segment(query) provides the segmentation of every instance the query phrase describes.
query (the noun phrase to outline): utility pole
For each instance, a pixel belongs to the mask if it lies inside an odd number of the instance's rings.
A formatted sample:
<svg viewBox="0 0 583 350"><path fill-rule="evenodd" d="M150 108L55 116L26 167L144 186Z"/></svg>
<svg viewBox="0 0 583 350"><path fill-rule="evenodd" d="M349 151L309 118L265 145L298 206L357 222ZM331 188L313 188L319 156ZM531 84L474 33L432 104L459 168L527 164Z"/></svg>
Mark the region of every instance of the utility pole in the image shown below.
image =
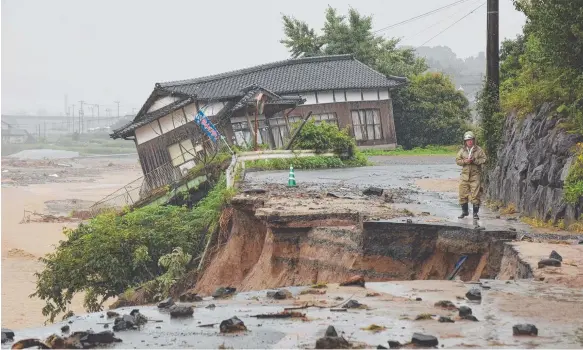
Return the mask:
<svg viewBox="0 0 583 350"><path fill-rule="evenodd" d="M79 133L81 134L83 130L82 121L82 117L83 119L84 115L83 105L85 101L81 100L80 103L79 120Z"/></svg>
<svg viewBox="0 0 583 350"><path fill-rule="evenodd" d="M487 0L487 71L486 73L488 86L494 94L496 104L499 100L499 0Z"/></svg>
<svg viewBox="0 0 583 350"><path fill-rule="evenodd" d="M119 107L120 101L115 101L113 102L117 104L117 116L119 119Z"/></svg>
<svg viewBox="0 0 583 350"><path fill-rule="evenodd" d="M72 130L74 134L75 130L75 114L74 116L75 108L75 104L72 104Z"/></svg>

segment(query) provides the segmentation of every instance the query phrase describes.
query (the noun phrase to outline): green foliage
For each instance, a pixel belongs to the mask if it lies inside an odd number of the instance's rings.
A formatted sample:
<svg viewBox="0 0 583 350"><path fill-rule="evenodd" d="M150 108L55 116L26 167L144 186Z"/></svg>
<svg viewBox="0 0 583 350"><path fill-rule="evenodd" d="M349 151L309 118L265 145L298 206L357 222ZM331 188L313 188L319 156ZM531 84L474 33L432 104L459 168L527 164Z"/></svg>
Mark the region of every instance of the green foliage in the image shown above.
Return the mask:
<svg viewBox="0 0 583 350"><path fill-rule="evenodd" d="M349 134L347 129L340 130L335 123L322 122L318 124L312 119L305 123L300 133L296 138L292 146L293 149L314 150L318 153L333 151L338 154L348 154L349 157L353 155L356 147L355 141ZM298 124L294 129L298 129L299 123ZM292 130L292 134L296 131Z"/></svg>
<svg viewBox="0 0 583 350"><path fill-rule="evenodd" d="M484 83L484 87L478 94L476 107L477 111L481 118L481 128L478 134L478 142L482 144L484 150L488 158L487 165L488 168L492 168L495 164L497 159L497 151L502 139L505 118L504 114L500 112L499 106L494 89L490 87L489 88L487 83Z"/></svg>
<svg viewBox="0 0 583 350"><path fill-rule="evenodd" d="M196 207L191 210L185 207L169 206L149 206L129 211L121 217L112 212L102 213L87 223L81 223L77 229L65 229L66 240L60 242L55 251L40 259L45 268L35 275L37 279L36 291L30 297L37 297L47 302L42 312L52 322L57 315L66 311L75 293L85 292L85 308L89 311L99 311L106 300L121 293L130 287L154 280L158 283L162 282L162 289L168 288L177 275L184 272L181 265L192 256L201 255L208 234L217 228L220 214L228 199L233 195L233 190L226 190L226 182L223 175L218 183Z"/></svg>
<svg viewBox="0 0 583 350"><path fill-rule="evenodd" d="M458 143L457 145L441 146L431 145L424 147L416 147L409 150L406 150L401 147L399 147L393 150L373 149L363 150L362 153L367 156L405 156L424 155L422 156L431 155L455 155L459 150L460 146Z"/></svg>
<svg viewBox="0 0 583 350"><path fill-rule="evenodd" d="M460 139L468 127L470 116L469 104L463 93L457 91L447 76L440 73L425 73L412 78L409 86L398 95L404 107L403 113L395 114L395 128L397 132L397 139L404 148L423 147L429 145L449 145Z"/></svg>
<svg viewBox="0 0 583 350"><path fill-rule="evenodd" d="M416 77L428 69L425 59L416 56L414 49L398 47L399 39L387 39L374 33L372 29L372 16L361 16L356 10L350 9L347 17L340 15L331 7L326 10L325 22L321 35L316 34L306 23L287 16L283 16L285 39L281 41L289 50L294 57L321 55L352 54L360 61L385 75L408 77L412 79L411 84L392 91L392 101L398 142L409 148L431 144L450 144L455 133L455 139L459 138L457 134L469 117L468 102L464 95L457 91L446 75L435 76L428 74ZM424 129L420 129L419 125L424 125ZM410 125L413 119L415 126ZM427 129L432 131L426 133Z"/></svg>
<svg viewBox="0 0 583 350"><path fill-rule="evenodd" d="M177 247L172 252L161 257L158 261L158 265L166 270L166 272L157 278L160 288L159 294L167 295L170 289L178 279L182 277L187 271L187 267L193 256L183 251L181 247Z"/></svg>
<svg viewBox="0 0 583 350"><path fill-rule="evenodd" d="M356 167L368 165L368 161L365 155L359 152L358 151L353 158L344 160L336 156L320 156L298 157L283 159L285 158L265 159L250 161L246 162L246 168L250 169L255 168L266 170L286 170L290 168L290 165L293 165L294 169L322 169L333 168Z"/></svg>
<svg viewBox="0 0 583 350"><path fill-rule="evenodd" d="M583 196L583 143L578 143L576 152L574 160L569 170L569 174L565 180L564 187L565 195L565 199L568 203L577 204Z"/></svg>

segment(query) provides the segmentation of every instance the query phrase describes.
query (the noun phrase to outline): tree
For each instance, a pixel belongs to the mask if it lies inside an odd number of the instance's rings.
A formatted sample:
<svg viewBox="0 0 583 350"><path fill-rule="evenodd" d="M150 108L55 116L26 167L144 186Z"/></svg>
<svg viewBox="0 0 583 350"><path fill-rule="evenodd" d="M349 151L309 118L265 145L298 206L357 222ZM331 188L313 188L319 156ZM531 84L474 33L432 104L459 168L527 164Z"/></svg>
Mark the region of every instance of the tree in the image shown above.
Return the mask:
<svg viewBox="0 0 583 350"><path fill-rule="evenodd" d="M467 127L467 123L470 117L469 103L461 91L457 91L449 79L443 73L425 73L412 78L409 86L399 97L405 100L404 106L406 118L397 118L395 127L399 132L399 142L405 148L410 148L418 146L437 145L448 145L457 142Z"/></svg>
<svg viewBox="0 0 583 350"><path fill-rule="evenodd" d="M426 71L428 67L424 59L417 56L413 48L398 47L399 40L395 38L389 39L374 34L372 27L372 17L360 15L356 10L350 8L348 16L339 15L335 9L329 7L326 11L322 34L318 34L303 21L284 15L283 19L285 39L281 40L293 57L306 57L320 55L352 54L358 60L387 76L403 76L411 79L412 85L400 88L392 92L393 108L398 142L407 148L426 145L430 142L447 143L453 142L445 136L450 135L454 124L458 131L461 119L469 120L469 113L465 97L455 89L448 77L441 75L434 79L432 75L417 78L420 74ZM446 129L432 130L429 134L442 136L436 137L430 135L426 138L416 137L411 140L412 133L409 124L410 119L420 125L425 124ZM445 100L454 96L455 102ZM422 97L428 97L429 100L421 102ZM439 95L431 96L431 93L438 91ZM460 97L465 100L465 104L458 101Z"/></svg>

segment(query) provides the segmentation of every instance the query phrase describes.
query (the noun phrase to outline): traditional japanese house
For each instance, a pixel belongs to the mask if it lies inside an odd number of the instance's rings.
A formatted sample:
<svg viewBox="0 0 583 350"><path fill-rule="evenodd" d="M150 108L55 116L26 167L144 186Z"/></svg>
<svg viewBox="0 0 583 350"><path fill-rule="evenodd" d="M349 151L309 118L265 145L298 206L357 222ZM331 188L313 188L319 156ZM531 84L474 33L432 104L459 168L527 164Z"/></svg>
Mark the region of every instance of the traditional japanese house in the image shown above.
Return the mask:
<svg viewBox="0 0 583 350"><path fill-rule="evenodd" d="M252 145L256 136L258 142L273 148L282 148L290 134L290 125L310 113L317 122L335 123L341 128L347 127L359 146L391 148L397 144L392 108L391 90L407 83L405 78L384 75L357 60L351 54L291 59L200 78L162 83L157 83L153 91L132 122L114 131L110 137L130 139L135 142L144 174L159 171L169 172L178 177L186 170L196 165L196 157L208 144L200 129L192 120L200 109L215 124L228 143L243 146Z"/></svg>

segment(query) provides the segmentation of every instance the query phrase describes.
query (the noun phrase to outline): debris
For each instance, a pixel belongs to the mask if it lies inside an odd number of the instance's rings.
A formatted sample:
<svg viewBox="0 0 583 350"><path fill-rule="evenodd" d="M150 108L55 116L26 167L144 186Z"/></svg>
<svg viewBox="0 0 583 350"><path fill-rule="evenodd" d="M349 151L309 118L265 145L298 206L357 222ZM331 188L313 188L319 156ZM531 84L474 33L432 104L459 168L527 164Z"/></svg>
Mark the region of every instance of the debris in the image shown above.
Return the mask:
<svg viewBox="0 0 583 350"><path fill-rule="evenodd" d="M366 294L366 297L375 297L380 296L380 293L374 292L370 292Z"/></svg>
<svg viewBox="0 0 583 350"><path fill-rule="evenodd" d="M461 317L461 319L467 320L470 321L478 322L478 320L475 316L471 315L466 315Z"/></svg>
<svg viewBox="0 0 583 350"><path fill-rule="evenodd" d="M332 312L345 312L348 310L345 308L333 308L329 310Z"/></svg>
<svg viewBox="0 0 583 350"><path fill-rule="evenodd" d="M455 321L449 317L444 316L440 316L438 320L438 322L443 323L454 323Z"/></svg>
<svg viewBox="0 0 583 350"><path fill-rule="evenodd" d="M352 277L344 282L340 283L340 286L356 286L365 287L365 281L363 276L359 275L356 275Z"/></svg>
<svg viewBox="0 0 583 350"><path fill-rule="evenodd" d="M385 193L384 196L384 202L387 203L394 203L394 198L392 197L394 197L392 193Z"/></svg>
<svg viewBox="0 0 583 350"><path fill-rule="evenodd" d="M219 287L212 295L212 297L216 299L220 299L230 297L236 292L236 288L230 287Z"/></svg>
<svg viewBox="0 0 583 350"><path fill-rule="evenodd" d="M53 349L61 349L65 348L65 342L63 338L55 334L53 334L48 337L47 338L44 343L48 346Z"/></svg>
<svg viewBox="0 0 583 350"><path fill-rule="evenodd" d="M472 315L472 309L470 307L466 306L460 306L458 310L459 310L459 316L462 317L469 315Z"/></svg>
<svg viewBox="0 0 583 350"><path fill-rule="evenodd" d="M316 344L315 348L318 349L346 349L350 348L350 344L347 340L342 337L330 337L326 336L321 338L316 341Z"/></svg>
<svg viewBox="0 0 583 350"><path fill-rule="evenodd" d="M376 349L389 349L381 345L378 345Z"/></svg>
<svg viewBox="0 0 583 350"><path fill-rule="evenodd" d="M223 333L231 333L236 332L245 331L248 329L247 328L243 322L237 317L235 316L231 318L226 320L225 320L220 323L220 332Z"/></svg>
<svg viewBox="0 0 583 350"><path fill-rule="evenodd" d="M70 326L69 325L65 325L61 327L61 332L65 333L69 332L70 328Z"/></svg>
<svg viewBox="0 0 583 350"><path fill-rule="evenodd" d="M334 193L330 192L329 191L326 195L326 197L335 198L340 198L340 196Z"/></svg>
<svg viewBox="0 0 583 350"><path fill-rule="evenodd" d="M170 309L170 314L171 318L187 317L191 317L193 315L194 311L192 307L190 306L183 306L173 305Z"/></svg>
<svg viewBox="0 0 583 350"><path fill-rule="evenodd" d="M254 317L262 319L269 318L305 318L305 314L299 312L287 311L283 310L285 311L279 313L265 314L260 314L252 316L250 317Z"/></svg>
<svg viewBox="0 0 583 350"><path fill-rule="evenodd" d="M362 192L364 194L362 195L373 196L371 195L381 196L383 193L383 189L376 187L369 187L370 188L366 189Z"/></svg>
<svg viewBox="0 0 583 350"><path fill-rule="evenodd" d="M562 262L556 259L549 258L547 259L543 259L538 262L538 268L544 268L545 266L560 267Z"/></svg>
<svg viewBox="0 0 583 350"><path fill-rule="evenodd" d="M211 328L220 323L212 323L210 324L205 324L197 326L199 327L206 327Z"/></svg>
<svg viewBox="0 0 583 350"><path fill-rule="evenodd" d="M338 335L334 327L330 325L327 329L325 333L325 336L328 337L337 337Z"/></svg>
<svg viewBox="0 0 583 350"><path fill-rule="evenodd" d="M26 339L24 339L17 342L13 344L11 348L14 349L21 349L30 348L35 346L41 349L50 349L50 347L45 344L38 339L30 338Z"/></svg>
<svg viewBox="0 0 583 350"><path fill-rule="evenodd" d="M451 302L452 301L447 300L442 300L437 302L433 305L436 307L439 307L444 309L453 310L458 308Z"/></svg>
<svg viewBox="0 0 583 350"><path fill-rule="evenodd" d="M385 326L381 326L374 324L372 324L367 327L363 328L360 329L365 330L375 332L375 333L380 332L386 329L386 327Z"/></svg>
<svg viewBox="0 0 583 350"><path fill-rule="evenodd" d="M300 295L305 295L309 294L318 295L322 295L326 294L326 290L310 289L306 289L308 290L302 290L300 293Z"/></svg>
<svg viewBox="0 0 583 350"><path fill-rule="evenodd" d="M186 292L180 295L179 297L179 301L184 302L196 302L201 301L204 299L198 295L198 294L191 291L186 291Z"/></svg>
<svg viewBox="0 0 583 350"><path fill-rule="evenodd" d="M117 317L114 322L113 330L115 331L132 330L137 329L138 325L136 321L136 318L132 315L127 315L127 314L122 317Z"/></svg>
<svg viewBox="0 0 583 350"><path fill-rule="evenodd" d="M438 340L435 336L422 334L423 333L413 333L412 339L411 342L416 345L418 346L429 347L437 347L438 345Z"/></svg>
<svg viewBox="0 0 583 350"><path fill-rule="evenodd" d="M289 290L285 289L279 289L281 290L273 291L269 291L267 292L267 296L268 298L272 298L278 300L280 300L289 299L293 297L291 292Z"/></svg>
<svg viewBox="0 0 583 350"><path fill-rule="evenodd" d="M527 335L538 336L538 330L536 326L532 324L517 324L512 327L514 336L521 335Z"/></svg>
<svg viewBox="0 0 583 350"><path fill-rule="evenodd" d="M418 301L422 301L422 298L420 297L418 297L414 300Z"/></svg>
<svg viewBox="0 0 583 350"><path fill-rule="evenodd" d="M482 299L481 295L481 291L479 288L473 287L465 295L467 299L474 301L479 301Z"/></svg>
<svg viewBox="0 0 583 350"><path fill-rule="evenodd" d="M415 320L429 320L433 318L433 315L428 313L423 313L416 316Z"/></svg>
<svg viewBox="0 0 583 350"><path fill-rule="evenodd" d="M118 317L120 315L117 312L113 311L109 310L111 311L107 311L106 314L107 317L110 318Z"/></svg>
<svg viewBox="0 0 583 350"><path fill-rule="evenodd" d="M267 192L267 190L259 188L255 188L251 189L245 190L243 192L246 194L263 194Z"/></svg>
<svg viewBox="0 0 583 350"><path fill-rule="evenodd" d="M214 304L209 304L209 305L205 307L208 309L213 309L217 306Z"/></svg>
<svg viewBox="0 0 583 350"><path fill-rule="evenodd" d="M362 304L355 300L350 300L344 304L343 307L344 308L350 309L353 308L366 308L366 305Z"/></svg>
<svg viewBox="0 0 583 350"><path fill-rule="evenodd" d="M13 331L9 329L5 328L2 328L1 331L2 335L1 336L1 342L4 343L8 341L13 341L13 339L15 335Z"/></svg>
<svg viewBox="0 0 583 350"><path fill-rule="evenodd" d="M160 308L168 308L174 305L175 304L172 298L170 297L167 298L159 303L158 303L157 307Z"/></svg>
<svg viewBox="0 0 583 350"><path fill-rule="evenodd" d="M402 347L402 344L398 341L392 340L388 340L389 348L394 349L398 349Z"/></svg>
<svg viewBox="0 0 583 350"><path fill-rule="evenodd" d="M327 288L327 284L325 283L320 282L320 283L313 284L310 288L317 289Z"/></svg>

